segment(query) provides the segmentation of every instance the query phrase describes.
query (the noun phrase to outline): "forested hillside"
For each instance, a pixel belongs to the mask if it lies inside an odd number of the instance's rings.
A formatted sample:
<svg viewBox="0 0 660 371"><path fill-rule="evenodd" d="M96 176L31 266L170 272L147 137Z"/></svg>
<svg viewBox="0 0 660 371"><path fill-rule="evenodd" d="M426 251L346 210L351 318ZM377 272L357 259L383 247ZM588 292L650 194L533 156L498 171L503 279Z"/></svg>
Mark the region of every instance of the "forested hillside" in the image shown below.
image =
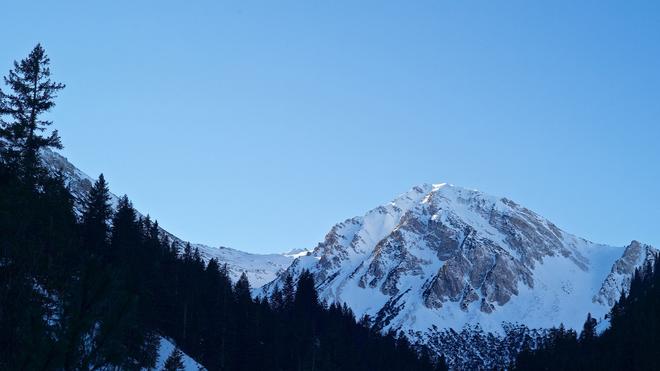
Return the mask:
<svg viewBox="0 0 660 371"><path fill-rule="evenodd" d="M174 340L178 347L211 370L444 370L444 363L433 363L422 349L415 349L403 339L392 334L384 336L357 321L346 307L325 304L319 301L312 276L305 272L295 281L287 279L287 285L270 299L253 299L245 275L233 285L222 262L211 260L207 265L190 245L179 246L160 234L157 222L148 217L141 218L125 195L115 210L110 206L108 185L101 174L88 196L81 216L74 213L72 197L62 176L45 171L39 159L39 151L44 148L61 148L61 139L43 115L54 106L54 98L64 85L50 81L49 59L39 44L26 59L16 63L5 79L8 88L0 92L0 299L0 370L148 369L154 367L160 336Z"/></svg>

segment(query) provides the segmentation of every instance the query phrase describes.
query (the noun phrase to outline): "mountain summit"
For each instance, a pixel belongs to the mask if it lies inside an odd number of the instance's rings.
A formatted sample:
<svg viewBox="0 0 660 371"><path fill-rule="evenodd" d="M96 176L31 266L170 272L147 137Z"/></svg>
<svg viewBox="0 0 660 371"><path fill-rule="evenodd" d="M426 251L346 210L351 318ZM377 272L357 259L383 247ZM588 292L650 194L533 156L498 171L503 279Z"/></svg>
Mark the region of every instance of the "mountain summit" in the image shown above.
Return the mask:
<svg viewBox="0 0 660 371"><path fill-rule="evenodd" d="M519 323L531 328L547 328L561 324L576 329L580 329L588 313L600 319L606 314L622 290L626 290L635 269L655 259L658 253L654 248L634 242L626 248L597 244L564 232L553 223L509 199L491 196L481 192L442 183L417 186L388 203L367 212L364 216L351 218L335 225L310 254L298 257L281 277L263 288L265 294L281 284L287 274L297 277L303 270L309 270L314 275L321 298L331 302L346 303L359 317L368 316L374 326L383 330L401 331L415 341L427 342L432 333L445 329L459 330L471 325L496 334L503 334L507 324Z"/></svg>

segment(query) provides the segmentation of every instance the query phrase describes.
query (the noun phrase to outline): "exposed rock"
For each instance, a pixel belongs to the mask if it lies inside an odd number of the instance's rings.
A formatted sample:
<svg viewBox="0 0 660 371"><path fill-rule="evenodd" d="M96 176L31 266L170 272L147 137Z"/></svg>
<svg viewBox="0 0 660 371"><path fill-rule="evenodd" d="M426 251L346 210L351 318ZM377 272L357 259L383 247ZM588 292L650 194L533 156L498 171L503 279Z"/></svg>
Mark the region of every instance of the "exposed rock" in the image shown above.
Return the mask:
<svg viewBox="0 0 660 371"><path fill-rule="evenodd" d="M640 269L643 275L648 266L652 266L658 257L658 251L650 245L642 244L637 241L632 241L625 249L623 255L613 265L610 273L607 277L598 293L593 297L593 301L612 307L619 298L622 290L627 294L631 282L632 276L636 269Z"/></svg>

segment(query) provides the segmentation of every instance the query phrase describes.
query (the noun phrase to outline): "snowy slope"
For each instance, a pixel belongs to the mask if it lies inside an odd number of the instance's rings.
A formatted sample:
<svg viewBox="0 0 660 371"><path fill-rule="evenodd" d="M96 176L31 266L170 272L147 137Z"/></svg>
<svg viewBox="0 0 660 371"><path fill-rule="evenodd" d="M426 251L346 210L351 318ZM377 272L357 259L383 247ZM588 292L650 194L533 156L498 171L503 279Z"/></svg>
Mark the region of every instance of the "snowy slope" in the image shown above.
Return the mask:
<svg viewBox="0 0 660 371"><path fill-rule="evenodd" d="M163 370L166 361L175 348L175 345L169 340L165 338L161 337L158 352L158 358L154 370ZM185 371L194 371L207 370L202 365L198 363L187 355L183 353L182 361Z"/></svg>
<svg viewBox="0 0 660 371"><path fill-rule="evenodd" d="M232 279L236 280L244 271L248 277L253 288L258 288L274 279L280 272L287 268L296 256L288 253L282 254L254 254L223 247L213 247L201 244L193 244L193 248L198 248L202 256L206 261L215 258L222 264L227 264ZM77 168L64 157L56 152L46 149L41 152L41 157L46 166L54 173L61 172L65 178L68 186L75 198L76 209L80 213L82 202L94 182L92 178ZM162 229L162 232L182 246L186 241ZM115 206L120 198L111 193L111 203Z"/></svg>
<svg viewBox="0 0 660 371"><path fill-rule="evenodd" d="M231 279L236 281L240 276L243 271L248 277L250 284L253 288L258 288L273 280L290 265L296 256L295 254L253 254L222 246L217 248L199 244L192 244L193 248L199 248L201 255L207 261L214 257L222 264L227 264Z"/></svg>
<svg viewBox="0 0 660 371"><path fill-rule="evenodd" d="M287 274L296 276L305 268L314 274L322 299L347 303L358 316L368 315L377 328L402 331L414 341L430 342L430 336L446 329L460 330L467 326L478 326L486 332L503 335L506 323L521 323L530 328L547 328L562 323L568 327L580 329L589 311L596 317L603 317L612 305L610 300L629 284L628 276L638 267L658 255L654 248L634 242L628 248L597 244L568 234L535 213L509 200L446 184L425 184L414 188L387 204L375 208L361 217L356 217L335 225L310 255L297 258L283 275L263 288L265 295L279 285Z"/></svg>

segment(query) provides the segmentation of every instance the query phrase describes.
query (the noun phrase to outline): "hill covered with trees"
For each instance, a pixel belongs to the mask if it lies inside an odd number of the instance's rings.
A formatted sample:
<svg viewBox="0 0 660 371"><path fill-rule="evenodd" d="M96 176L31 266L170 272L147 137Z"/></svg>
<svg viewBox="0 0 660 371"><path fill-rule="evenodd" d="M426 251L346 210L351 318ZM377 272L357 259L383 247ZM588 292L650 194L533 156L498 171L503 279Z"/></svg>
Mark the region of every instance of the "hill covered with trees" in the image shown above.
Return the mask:
<svg viewBox="0 0 660 371"><path fill-rule="evenodd" d="M288 280L283 290L269 299L252 299L248 278L243 275L236 283L232 283L222 262L211 260L206 264L190 245L180 246L159 233L158 223L149 217L141 218L125 195L115 209L110 205L108 185L101 174L88 195L82 215L77 215L63 176L46 172L38 158L42 148L61 148L60 136L43 117L55 104L54 100L64 85L51 81L48 56L38 44L27 58L15 63L5 80L8 89L0 92L0 370L78 370L117 369L136 370L154 367L160 337L164 336L174 340L178 347L211 370L437 370L445 368L443 363L432 362L423 350L415 349L404 339L393 334L383 335L356 320L349 309L333 304L328 306L319 301L311 275L303 274L296 281ZM168 366L177 367L177 354L173 354Z"/></svg>

